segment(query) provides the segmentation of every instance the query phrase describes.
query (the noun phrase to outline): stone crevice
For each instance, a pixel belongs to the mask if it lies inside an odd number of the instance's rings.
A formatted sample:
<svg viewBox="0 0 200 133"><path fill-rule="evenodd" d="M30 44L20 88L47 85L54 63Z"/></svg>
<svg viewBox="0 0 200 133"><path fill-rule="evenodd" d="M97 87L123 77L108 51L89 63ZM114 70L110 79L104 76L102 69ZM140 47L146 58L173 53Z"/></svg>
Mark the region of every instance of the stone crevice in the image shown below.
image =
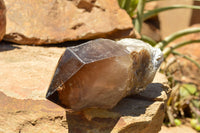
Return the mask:
<svg viewBox="0 0 200 133"><path fill-rule="evenodd" d="M79 23L77 24L72 27L71 28L71 29L76 30L85 25L84 23Z"/></svg>

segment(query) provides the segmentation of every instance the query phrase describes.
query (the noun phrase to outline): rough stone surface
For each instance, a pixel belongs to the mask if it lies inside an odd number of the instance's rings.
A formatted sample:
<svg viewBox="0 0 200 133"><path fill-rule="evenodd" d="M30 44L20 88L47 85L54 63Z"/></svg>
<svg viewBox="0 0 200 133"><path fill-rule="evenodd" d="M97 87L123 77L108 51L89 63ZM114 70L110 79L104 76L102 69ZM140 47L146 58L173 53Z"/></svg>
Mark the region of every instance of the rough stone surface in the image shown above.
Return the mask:
<svg viewBox="0 0 200 133"><path fill-rule="evenodd" d="M117 42L107 39L98 39L81 44L80 46L71 47L67 48L62 56L59 61L53 78L47 93L46 97L50 100L63 107L69 109L77 110L81 110L87 108L103 108L109 109L114 107L120 100L126 96L131 94L135 94L143 90L150 83L151 83L158 68L163 60L162 53L160 50L152 47L148 44L138 40L134 39L123 39Z"/></svg>
<svg viewBox="0 0 200 133"><path fill-rule="evenodd" d="M36 133L41 132L46 133L67 132L67 127L66 120L63 109L49 101L45 100L45 94L55 67L58 60L65 48L45 47L34 47L26 46L11 44L5 44L1 41L0 54L0 117L0 133Z"/></svg>
<svg viewBox="0 0 200 133"><path fill-rule="evenodd" d="M161 128L163 122L165 109L165 102L167 99L167 92L169 88L160 84L160 78L161 77L164 77L167 82L166 77L158 73L156 77L158 76L159 78L156 78L153 83L149 85L145 91L140 94L141 96L133 96L125 98L117 104L117 106L110 110L94 109L89 109L79 112L65 112L68 114L66 115L68 122L68 129L69 133L76 133L80 132L85 133L89 132L108 133L133 133L131 132L138 133L157 133ZM145 94L146 90L150 97L143 97ZM156 101L149 100L153 98Z"/></svg>
<svg viewBox="0 0 200 133"><path fill-rule="evenodd" d="M17 133L22 132L20 133L25 133L29 132L34 133L41 131L43 131L43 133L47 133L51 132L55 133L56 131L67 131L67 125L65 124L66 128L63 130L63 126L59 126L63 123L66 123L66 119L63 117L64 113L64 109L61 108L50 102L46 100L39 100L27 99L21 100L23 99L17 99L13 97L6 96L3 92L0 92L0 133ZM48 126L53 128L47 128ZM6 90L3 91L6 92ZM43 130L46 129L45 131Z"/></svg>
<svg viewBox="0 0 200 133"><path fill-rule="evenodd" d="M0 133L25 133L29 132L34 133L40 132L47 133L67 132L72 133L83 133L91 131L91 132L116 133L147 133L155 133L159 131L161 127L164 116L164 107L166 99L166 93L159 87L164 87L160 85L164 80L164 85L166 82L166 77L161 74L157 73L154 82L146 89L153 90L148 92L154 92L154 100L158 97L163 100L154 101L148 100L138 97L129 97L124 99L113 109L109 111L92 109L77 113L71 113L67 112L67 115L64 114L64 109L60 108L54 104L48 102L44 100L22 100L6 96L6 95L1 92L0 95ZM149 87L154 86L153 88Z"/></svg>
<svg viewBox="0 0 200 133"><path fill-rule="evenodd" d="M9 109L5 112L4 111L0 111L0 133L37 133L39 132L44 133L55 133L60 132L67 133L68 131L68 129L66 119L63 114L42 113L37 112L25 111L24 111L21 107L20 111L15 111L17 112L12 111L8 111Z"/></svg>
<svg viewBox="0 0 200 133"><path fill-rule="evenodd" d="M143 27L141 31L142 35L148 36L149 37L158 42L159 41L161 40L161 35L159 26L160 24L158 23L160 23L158 19L155 18L157 17L153 18L152 18L143 23L142 27Z"/></svg>
<svg viewBox="0 0 200 133"><path fill-rule="evenodd" d="M5 7L4 0L0 0L0 42L2 40L6 30L6 19L5 14L6 16L6 11Z"/></svg>
<svg viewBox="0 0 200 133"><path fill-rule="evenodd" d="M44 47L37 47L21 46L13 44L11 45L1 43L0 50L0 91L2 91L8 96L14 97L20 99L39 99L37 100L45 99L45 94L52 76L58 60L61 55L65 49L66 48Z"/></svg>
<svg viewBox="0 0 200 133"><path fill-rule="evenodd" d="M0 52L0 82L0 127L0 133L36 133L40 132L44 133L71 132L68 127L69 125L73 125L68 117L66 121L65 109L61 108L55 104L43 99L47 90L51 77L53 74L57 62L62 53L64 52L65 48L57 48L53 47L49 48L45 47L34 47L11 44L7 44L5 45L1 43ZM120 102L117 106L113 111L103 114L99 112L93 113L95 115L90 115L91 111L87 111L84 116L93 121L94 123L94 119L97 124L99 120L103 120L108 126L112 124L117 122L109 117L117 118L121 117L119 123L118 121L119 128L115 127L115 131L121 132L130 130L135 120L138 128L142 127L141 126L150 128L149 131L152 131L151 124L156 124L157 126L153 125L153 129L157 131L159 130L164 113L163 109L164 102L160 100L162 96L165 100L166 94L159 88L162 86L157 83L167 83L165 76L158 74L155 78L154 84L156 83L150 92L158 91L157 95L151 96L151 100L155 96L159 96L159 100L154 102L143 99L126 98ZM99 115L102 115L103 119L98 119ZM38 93L34 93L33 90L37 90ZM118 114L112 112L117 112L122 112ZM160 114L159 119L156 114ZM35 81L33 85L31 81ZM105 115L108 119L104 119ZM31 87L36 84L34 88ZM149 123L146 127L146 123Z"/></svg>
<svg viewBox="0 0 200 133"><path fill-rule="evenodd" d="M145 5L144 10L146 11L150 10L154 10L154 9L158 8L158 2L157 1L153 1L151 2L147 2Z"/></svg>
<svg viewBox="0 0 200 133"><path fill-rule="evenodd" d="M148 18L144 23L143 21L142 27L141 34L151 38L156 41L157 41L157 42L161 40L161 36L160 23L158 16L159 15L155 15L150 18ZM153 2L149 2L145 4L144 10L146 11L150 10L154 10L154 9L158 8L158 1L151 1Z"/></svg>
<svg viewBox="0 0 200 133"><path fill-rule="evenodd" d="M3 40L14 42L21 44L33 44L38 45L43 44L58 43L66 41L86 39L90 39L102 37L109 38L118 38L122 37L133 36L132 28L133 28L132 22L125 10L120 9L116 0L58 0L42 0L41 2L22 0L6 0L5 2L7 9L7 16L6 14L7 21L6 34Z"/></svg>

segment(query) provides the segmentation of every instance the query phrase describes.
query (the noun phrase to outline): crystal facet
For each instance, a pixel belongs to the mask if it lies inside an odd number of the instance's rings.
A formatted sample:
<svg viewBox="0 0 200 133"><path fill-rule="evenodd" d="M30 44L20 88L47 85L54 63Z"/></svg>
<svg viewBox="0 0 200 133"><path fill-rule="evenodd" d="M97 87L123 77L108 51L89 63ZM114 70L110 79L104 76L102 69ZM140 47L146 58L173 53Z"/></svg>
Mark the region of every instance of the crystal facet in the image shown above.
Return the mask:
<svg viewBox="0 0 200 133"><path fill-rule="evenodd" d="M50 86L46 95L47 99L48 99L63 107L67 109L79 110L87 108L104 108L108 109L113 107L123 98L128 95L134 94L139 92L145 88L153 80L155 73L159 66L162 61L162 54L160 50L152 47L148 44L138 40L134 39L123 39L116 42L111 40L105 39L99 39L87 42L78 46L70 47L66 49L66 50L60 59L58 64Z"/></svg>

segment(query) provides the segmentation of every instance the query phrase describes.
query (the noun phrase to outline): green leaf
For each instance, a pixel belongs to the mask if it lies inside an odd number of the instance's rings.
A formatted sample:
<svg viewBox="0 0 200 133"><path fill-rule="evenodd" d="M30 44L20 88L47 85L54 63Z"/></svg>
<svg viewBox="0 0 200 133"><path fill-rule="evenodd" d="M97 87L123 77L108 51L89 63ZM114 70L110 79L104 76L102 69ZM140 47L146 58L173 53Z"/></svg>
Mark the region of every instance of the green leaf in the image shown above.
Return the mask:
<svg viewBox="0 0 200 133"><path fill-rule="evenodd" d="M119 6L124 9L125 5L125 4L127 0L118 0Z"/></svg>
<svg viewBox="0 0 200 133"><path fill-rule="evenodd" d="M200 92L196 92L195 95L195 96L199 96L200 98Z"/></svg>
<svg viewBox="0 0 200 133"><path fill-rule="evenodd" d="M195 85L191 84L183 84L180 88L180 97L182 98L186 98L187 97L195 94L197 90L197 87Z"/></svg>
<svg viewBox="0 0 200 133"><path fill-rule="evenodd" d="M181 99L185 98L191 95L190 94L186 89L187 88L181 87L180 88L180 93L179 91Z"/></svg>
<svg viewBox="0 0 200 133"><path fill-rule="evenodd" d="M128 0L125 6L125 9L130 16L132 17L133 15L133 13L137 6L138 2L138 0Z"/></svg>
<svg viewBox="0 0 200 133"><path fill-rule="evenodd" d="M192 127L196 129L198 131L200 131L200 122L199 124L198 119L191 119L190 123Z"/></svg>
<svg viewBox="0 0 200 133"><path fill-rule="evenodd" d="M146 2L158 1L163 1L161 0L146 0Z"/></svg>
<svg viewBox="0 0 200 133"><path fill-rule="evenodd" d="M134 27L135 25L135 29L140 35L141 33L142 26L143 20L143 18L144 8L146 0L140 0L138 1L137 10L137 16L134 21L135 22Z"/></svg>
<svg viewBox="0 0 200 133"><path fill-rule="evenodd" d="M183 87L187 89L190 94L194 95L196 93L197 89L197 87L193 84L183 84Z"/></svg>
<svg viewBox="0 0 200 133"><path fill-rule="evenodd" d="M199 131L200 131L200 124L197 124L195 127L196 130Z"/></svg>
<svg viewBox="0 0 200 133"><path fill-rule="evenodd" d="M196 118L195 120L194 118L190 120L190 123L193 128L195 127L198 122Z"/></svg>
<svg viewBox="0 0 200 133"><path fill-rule="evenodd" d="M178 119L174 119L174 122L176 126L180 126L182 124L180 120Z"/></svg>
<svg viewBox="0 0 200 133"><path fill-rule="evenodd" d="M192 103L195 107L200 109L200 101L198 100L192 100Z"/></svg>
<svg viewBox="0 0 200 133"><path fill-rule="evenodd" d="M138 0L118 0L119 6L124 9L125 9L128 14L132 17L134 13L135 8L136 9L138 2Z"/></svg>
<svg viewBox="0 0 200 133"><path fill-rule="evenodd" d="M143 20L144 21L151 17L156 15L161 12L174 9L186 8L191 9L200 9L200 6L185 5L173 5L171 6L159 8L153 10L147 11L148 12L144 13Z"/></svg>

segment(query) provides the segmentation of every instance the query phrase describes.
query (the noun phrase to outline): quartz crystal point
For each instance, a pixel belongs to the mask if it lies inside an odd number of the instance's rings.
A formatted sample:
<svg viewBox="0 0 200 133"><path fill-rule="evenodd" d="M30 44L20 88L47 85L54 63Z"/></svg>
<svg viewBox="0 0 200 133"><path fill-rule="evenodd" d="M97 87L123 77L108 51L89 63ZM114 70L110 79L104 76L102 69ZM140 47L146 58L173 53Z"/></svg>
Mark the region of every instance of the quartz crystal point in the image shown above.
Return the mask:
<svg viewBox="0 0 200 133"><path fill-rule="evenodd" d="M123 39L116 42L111 40L105 39L98 39L96 40L90 41L77 46L67 48L62 56L59 61L52 80L47 93L46 98L63 107L67 109L77 110L81 110L87 108L101 108L108 109L112 108L123 98L129 95L138 93L143 90L148 84L152 82L153 78L163 59L162 53L159 49L151 47L150 45L139 40L133 39Z"/></svg>

